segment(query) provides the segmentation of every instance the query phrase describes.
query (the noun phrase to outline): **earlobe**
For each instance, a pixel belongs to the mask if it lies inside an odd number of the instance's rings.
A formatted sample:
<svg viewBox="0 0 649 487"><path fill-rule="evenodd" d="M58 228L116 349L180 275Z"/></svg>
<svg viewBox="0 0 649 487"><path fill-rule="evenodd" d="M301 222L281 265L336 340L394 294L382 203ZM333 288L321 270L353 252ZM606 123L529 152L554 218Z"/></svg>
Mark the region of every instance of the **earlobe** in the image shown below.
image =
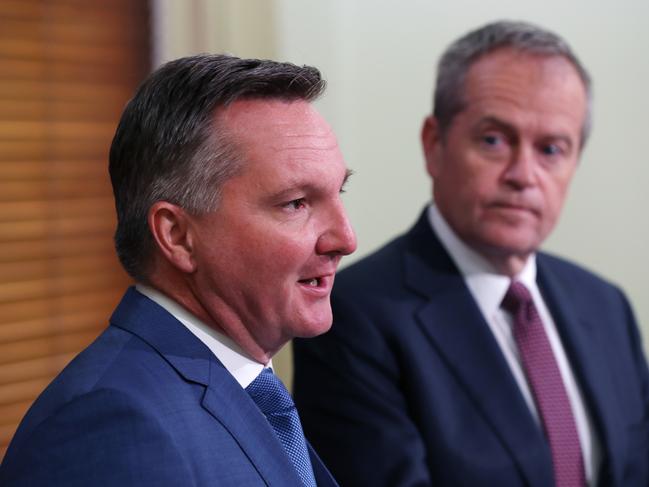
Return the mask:
<svg viewBox="0 0 649 487"><path fill-rule="evenodd" d="M188 216L184 210L178 206L165 201L157 201L148 211L148 224L161 256L181 272L190 273L195 270L195 262L193 256L192 236L189 231Z"/></svg>
<svg viewBox="0 0 649 487"><path fill-rule="evenodd" d="M440 137L438 121L432 116L428 116L424 121L421 131L421 139L426 165L427 171L431 177L435 177L437 173L438 158L437 155L441 141Z"/></svg>

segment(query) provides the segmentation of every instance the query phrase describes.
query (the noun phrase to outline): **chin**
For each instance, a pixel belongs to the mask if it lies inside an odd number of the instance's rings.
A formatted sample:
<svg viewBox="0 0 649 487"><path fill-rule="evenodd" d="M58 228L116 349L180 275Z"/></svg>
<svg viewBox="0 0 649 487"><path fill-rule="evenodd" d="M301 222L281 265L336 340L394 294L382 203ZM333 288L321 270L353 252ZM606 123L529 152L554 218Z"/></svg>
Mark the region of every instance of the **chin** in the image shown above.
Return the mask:
<svg viewBox="0 0 649 487"><path fill-rule="evenodd" d="M300 326L299 330L296 330L296 336L299 336L301 338L311 338L322 334L328 332L332 325L332 317L330 312L328 316L317 319L305 320Z"/></svg>
<svg viewBox="0 0 649 487"><path fill-rule="evenodd" d="M534 252L540 244L538 233L531 230L527 231L515 231L510 228L496 228L489 232L485 232L483 235L478 237L484 247L500 250L502 252L516 254L524 254Z"/></svg>

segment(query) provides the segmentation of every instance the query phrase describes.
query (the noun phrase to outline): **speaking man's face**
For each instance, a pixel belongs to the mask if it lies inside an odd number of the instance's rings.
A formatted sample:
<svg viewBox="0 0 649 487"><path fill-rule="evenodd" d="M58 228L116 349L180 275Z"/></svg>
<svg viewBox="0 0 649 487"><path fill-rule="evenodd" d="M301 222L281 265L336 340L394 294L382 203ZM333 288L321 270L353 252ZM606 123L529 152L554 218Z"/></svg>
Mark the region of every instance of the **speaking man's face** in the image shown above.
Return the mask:
<svg viewBox="0 0 649 487"><path fill-rule="evenodd" d="M196 290L205 312L217 325L244 342L250 339L270 356L292 337L309 337L326 332L332 324L330 296L336 269L342 256L355 251L356 240L341 199L341 193L349 174L331 128L309 103L303 101L287 102L272 100L245 100L236 102L218 114L219 120L243 160L242 170L223 185L218 208L213 212L192 218L191 223L195 228L194 249L197 261Z"/></svg>
<svg viewBox="0 0 649 487"><path fill-rule="evenodd" d="M434 181L434 199L441 212L455 232L468 244L493 261L517 260L521 262L539 246L556 224L572 177L577 166L581 145L581 131L585 117L587 103L585 89L574 67L565 58L533 56L508 49L502 49L486 55L470 67L465 84L465 108L455 116L445 135L441 137L433 119L426 120L422 134L427 160L427 168Z"/></svg>

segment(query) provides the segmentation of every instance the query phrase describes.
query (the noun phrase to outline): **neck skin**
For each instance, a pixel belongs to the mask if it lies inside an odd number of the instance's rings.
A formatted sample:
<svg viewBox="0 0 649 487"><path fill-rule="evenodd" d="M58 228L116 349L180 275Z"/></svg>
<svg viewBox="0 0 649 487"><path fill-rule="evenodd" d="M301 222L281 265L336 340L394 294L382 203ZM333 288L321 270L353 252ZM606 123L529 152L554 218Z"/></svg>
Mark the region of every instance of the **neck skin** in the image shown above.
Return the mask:
<svg viewBox="0 0 649 487"><path fill-rule="evenodd" d="M471 248L486 259L494 268L497 273L508 276L512 279L522 271L530 255L531 254L509 254L501 249L486 248L483 246L475 245L470 242L464 242Z"/></svg>
<svg viewBox="0 0 649 487"><path fill-rule="evenodd" d="M190 278L178 275L173 268L169 269L163 262L149 277L147 284L156 289L183 307L213 329L234 341L245 353L251 359L265 366L279 350L266 350L260 346L238 317L224 305L222 316L214 317L207 313L204 307L200 305L200 298L193 288Z"/></svg>
<svg viewBox="0 0 649 487"><path fill-rule="evenodd" d="M503 275L512 279L519 275L525 267L529 257L534 253L532 252L521 254L513 252L509 252L505 249L500 248L493 246L488 246L483 243L468 240L461 237L457 229L449 220L437 202L433 201L432 205L439 217L439 222L442 226L440 230L447 234L459 243L469 248L487 262L493 273ZM432 221L430 214L428 218Z"/></svg>

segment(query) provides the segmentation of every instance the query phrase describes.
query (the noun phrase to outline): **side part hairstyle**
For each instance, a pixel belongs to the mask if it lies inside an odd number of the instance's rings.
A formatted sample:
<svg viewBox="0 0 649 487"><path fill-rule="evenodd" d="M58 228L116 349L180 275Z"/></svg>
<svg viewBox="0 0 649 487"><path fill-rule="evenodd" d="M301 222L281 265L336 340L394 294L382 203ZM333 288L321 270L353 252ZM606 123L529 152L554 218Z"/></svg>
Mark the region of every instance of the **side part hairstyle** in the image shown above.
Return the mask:
<svg viewBox="0 0 649 487"><path fill-rule="evenodd" d="M194 215L215 210L218 206L220 189L225 181L237 173L243 162L219 121L218 111L237 100L246 99L268 99L313 101L325 91L325 82L316 68L266 60L242 59L233 56L203 54L178 59L163 65L143 82L124 110L111 145L109 169L115 200L117 223L115 242L117 254L125 270L137 281L146 283L154 244L147 222L148 211L156 201L166 201L179 206Z"/></svg>

